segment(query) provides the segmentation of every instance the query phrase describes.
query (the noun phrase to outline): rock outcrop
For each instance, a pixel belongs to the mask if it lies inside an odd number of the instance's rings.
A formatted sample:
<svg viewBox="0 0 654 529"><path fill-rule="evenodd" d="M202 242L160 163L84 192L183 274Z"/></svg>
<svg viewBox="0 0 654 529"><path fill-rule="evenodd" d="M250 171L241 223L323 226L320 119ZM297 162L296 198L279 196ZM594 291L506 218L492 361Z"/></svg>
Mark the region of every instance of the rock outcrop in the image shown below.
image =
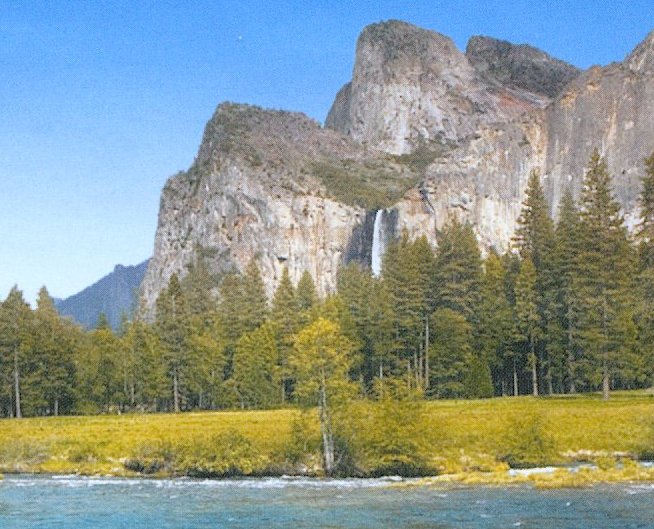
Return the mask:
<svg viewBox="0 0 654 529"><path fill-rule="evenodd" d="M357 142L395 154L407 154L425 142L446 140L457 142L477 131L484 124L507 121L531 109L543 107L549 100L541 89L531 90L524 88L546 80L548 85L556 85L548 76L559 78L567 65L531 48L525 51L513 46L505 54L511 57L497 63L505 65L495 73L487 66L492 54L502 54L487 41L472 46L472 61L446 36L399 21L391 21L366 27L358 40L352 81L342 88L327 117L326 125L351 137ZM500 76L503 70L510 70L510 83ZM545 57L547 67L538 69ZM525 72L531 77L522 76Z"/></svg>
<svg viewBox="0 0 654 529"><path fill-rule="evenodd" d="M244 268L252 257L258 260L268 292L272 292L285 265L295 281L305 269L312 273L322 294L334 288L337 267L351 259L370 264L375 211L386 208L385 238L407 231L413 236L424 234L435 244L437 232L452 214L472 223L484 248L507 249L516 225L529 172L538 168L554 215L567 185L578 195L585 166L594 147L607 157L617 196L632 226L636 215L643 160L654 148L654 31L623 62L582 72L533 48L474 36L463 55L446 36L393 20L365 28L358 40L353 78L339 92L324 127L301 114L260 109L244 105L222 104L208 123L193 167L171 178L164 188L153 255L142 288L143 313L151 318L156 298L174 271L184 275L186 266L200 255L217 273Z"/></svg>
<svg viewBox="0 0 654 529"><path fill-rule="evenodd" d="M531 93L553 98L557 96L567 84L581 73L579 69L563 61L557 59L538 49L528 45L515 45L505 41L483 36L474 36L469 41L466 48L466 57L487 82L496 82L509 89L526 90Z"/></svg>

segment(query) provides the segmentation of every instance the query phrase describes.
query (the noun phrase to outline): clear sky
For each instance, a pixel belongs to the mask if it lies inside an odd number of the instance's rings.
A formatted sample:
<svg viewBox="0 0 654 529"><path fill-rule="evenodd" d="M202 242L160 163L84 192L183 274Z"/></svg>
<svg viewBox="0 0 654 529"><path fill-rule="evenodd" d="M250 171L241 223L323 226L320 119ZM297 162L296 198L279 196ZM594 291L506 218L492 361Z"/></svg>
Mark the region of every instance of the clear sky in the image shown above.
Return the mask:
<svg viewBox="0 0 654 529"><path fill-rule="evenodd" d="M470 36L481 34L535 46L581 67L621 60L654 28L654 0L639 0L387 1L157 1L0 1L0 296L3 300L11 286L17 283L31 302L44 283L55 297L67 297L96 281L119 264L137 264L152 253L160 191L167 177L191 165L205 125L219 102L226 100L301 111L322 122L338 89L351 76L356 38L366 24L395 17L449 35L462 50Z"/></svg>

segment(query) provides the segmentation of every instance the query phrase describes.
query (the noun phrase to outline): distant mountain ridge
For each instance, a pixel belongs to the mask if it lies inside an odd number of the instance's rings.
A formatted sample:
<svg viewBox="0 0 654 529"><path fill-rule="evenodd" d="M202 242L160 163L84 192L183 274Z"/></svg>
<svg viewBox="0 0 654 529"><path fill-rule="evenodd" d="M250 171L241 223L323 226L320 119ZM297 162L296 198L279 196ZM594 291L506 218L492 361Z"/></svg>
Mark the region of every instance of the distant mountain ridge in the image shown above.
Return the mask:
<svg viewBox="0 0 654 529"><path fill-rule="evenodd" d="M139 289L148 266L149 259L139 264L131 266L116 265L113 271L92 285L74 295L62 300L55 300L56 308L62 316L69 316L87 328L92 328L96 323L100 314L104 313L113 329L119 329L122 314L131 314L137 306Z"/></svg>

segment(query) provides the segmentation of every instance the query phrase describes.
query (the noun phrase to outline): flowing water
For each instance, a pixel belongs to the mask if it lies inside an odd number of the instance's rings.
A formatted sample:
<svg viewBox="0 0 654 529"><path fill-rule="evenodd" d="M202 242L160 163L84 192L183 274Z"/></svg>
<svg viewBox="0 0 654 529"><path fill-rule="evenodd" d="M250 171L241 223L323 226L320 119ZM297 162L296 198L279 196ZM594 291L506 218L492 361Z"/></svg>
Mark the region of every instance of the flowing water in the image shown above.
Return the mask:
<svg viewBox="0 0 654 529"><path fill-rule="evenodd" d="M383 220L384 214L384 210L380 209L376 211L373 229L373 235L371 253L371 268L374 276L379 276L381 272L383 255L385 251L385 242Z"/></svg>
<svg viewBox="0 0 654 529"><path fill-rule="evenodd" d="M0 484L0 528L57 529L81 529L136 528L140 529L253 528L372 528L441 529L445 528L488 529L522 528L555 529L654 529L654 484L632 484L602 485L587 489L538 490L528 487L480 487L439 490L419 487L405 488L393 487L393 480L329 480L280 478L218 481L177 479L163 480L141 479L24 476L7 476Z"/></svg>

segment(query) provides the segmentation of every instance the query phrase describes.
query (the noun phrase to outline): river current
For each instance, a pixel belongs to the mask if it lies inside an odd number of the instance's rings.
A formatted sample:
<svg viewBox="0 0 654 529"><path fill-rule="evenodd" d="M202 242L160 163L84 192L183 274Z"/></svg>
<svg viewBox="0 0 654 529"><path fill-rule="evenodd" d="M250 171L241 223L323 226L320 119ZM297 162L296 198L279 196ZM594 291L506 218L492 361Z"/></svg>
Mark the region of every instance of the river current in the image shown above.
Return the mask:
<svg viewBox="0 0 654 529"><path fill-rule="evenodd" d="M438 489L415 487L396 487L393 479L365 480L329 480L280 478L213 481L207 480L170 479L166 480L10 475L0 482L0 529L97 529L136 528L140 529L253 528L323 528L490 529L527 528L550 529L654 529L654 484L630 484L602 485L584 489L539 490L529 487L486 487Z"/></svg>

